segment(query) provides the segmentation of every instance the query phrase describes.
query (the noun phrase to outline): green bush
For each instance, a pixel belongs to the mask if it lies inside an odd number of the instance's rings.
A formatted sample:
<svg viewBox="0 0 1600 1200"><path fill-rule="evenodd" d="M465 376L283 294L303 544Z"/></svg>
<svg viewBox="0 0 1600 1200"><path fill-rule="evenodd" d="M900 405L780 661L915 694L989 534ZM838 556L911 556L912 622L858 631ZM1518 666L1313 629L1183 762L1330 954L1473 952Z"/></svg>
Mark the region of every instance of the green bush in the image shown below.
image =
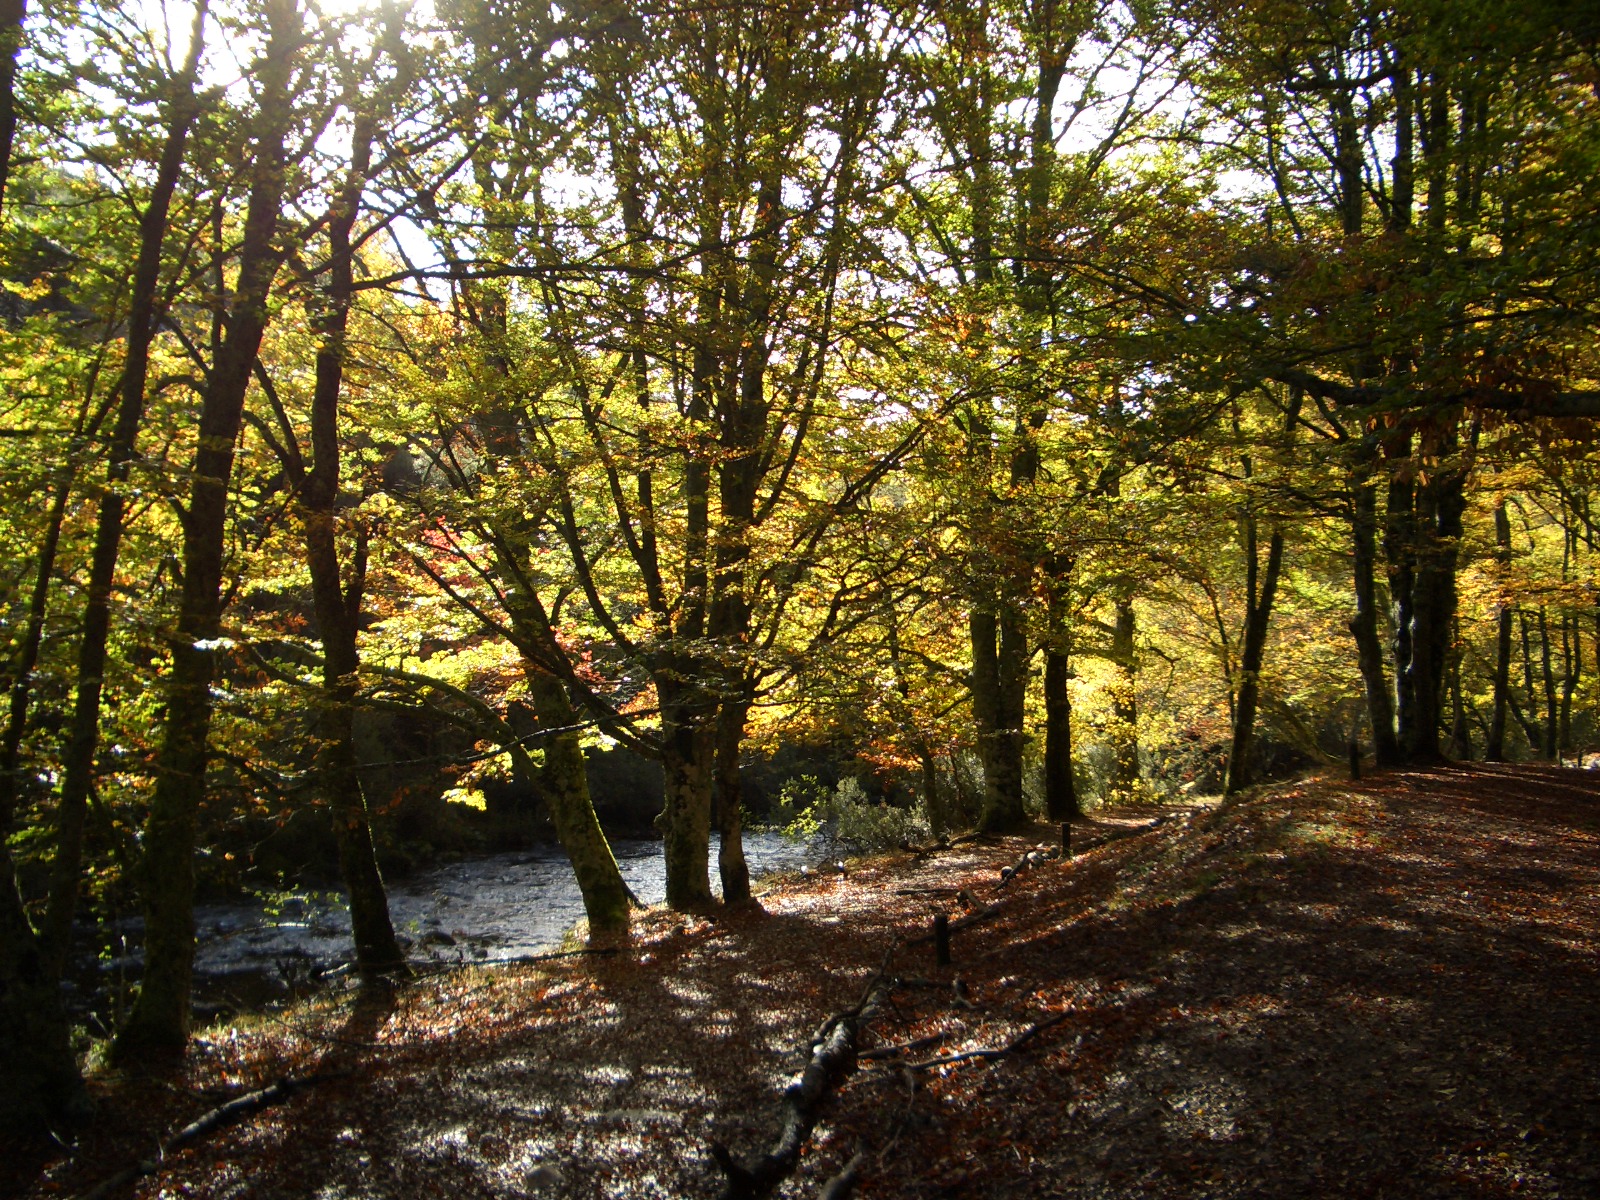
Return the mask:
<svg viewBox="0 0 1600 1200"><path fill-rule="evenodd" d="M917 808L901 808L870 799L856 778L846 778L831 790L813 777L803 776L790 780L780 789L779 798L772 810L772 823L793 839L814 841L828 853L853 852L858 853L893 848L907 843L926 840L931 836L924 812Z"/></svg>

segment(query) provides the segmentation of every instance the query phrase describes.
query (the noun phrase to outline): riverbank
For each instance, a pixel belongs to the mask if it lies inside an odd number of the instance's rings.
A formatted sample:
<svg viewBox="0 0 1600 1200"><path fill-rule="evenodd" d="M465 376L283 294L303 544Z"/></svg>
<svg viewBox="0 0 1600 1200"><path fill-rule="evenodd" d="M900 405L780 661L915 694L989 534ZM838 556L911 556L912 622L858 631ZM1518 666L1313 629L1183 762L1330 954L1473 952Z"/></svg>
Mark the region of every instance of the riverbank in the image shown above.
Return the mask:
<svg viewBox="0 0 1600 1200"><path fill-rule="evenodd" d="M721 1186L711 1142L748 1154L768 1147L776 1131L778 1087L796 1071L809 1030L855 998L896 942L900 986L865 1039L883 1049L845 1080L785 1194L810 1195L859 1151L864 1196L1587 1196L1600 1180L1600 780L1589 772L1500 767L1391 773L1357 785L1318 780L1190 814L1022 874L999 892L1001 870L1047 834L966 843L920 860L902 855L774 886L755 909L692 919L655 909L620 951L513 968L448 970L386 996L330 995L277 1018L211 1030L172 1077L96 1076L102 1118L69 1151L14 1147L15 1194L77 1195L144 1155L158 1139L226 1098L284 1076L320 1077L292 1097L165 1159L156 1174L119 1194L239 1197L713 1196ZM1000 908L954 936L952 966L936 967L929 945L903 945L926 931L934 911L985 911ZM1130 829L1125 818L1079 827L1079 842Z"/></svg>

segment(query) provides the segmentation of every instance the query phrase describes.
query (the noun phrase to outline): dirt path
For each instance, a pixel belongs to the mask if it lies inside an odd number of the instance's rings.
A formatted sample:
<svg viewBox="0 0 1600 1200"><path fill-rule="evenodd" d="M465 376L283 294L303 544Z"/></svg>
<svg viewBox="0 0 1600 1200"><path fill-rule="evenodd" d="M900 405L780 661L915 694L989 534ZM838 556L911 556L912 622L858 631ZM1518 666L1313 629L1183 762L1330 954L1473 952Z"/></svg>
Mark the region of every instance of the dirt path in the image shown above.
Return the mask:
<svg viewBox="0 0 1600 1200"><path fill-rule="evenodd" d="M813 1195L847 1157L865 1151L861 1194L875 1197L1598 1196L1600 1182L1600 778L1537 767L1394 773L1361 785L1316 782L1188 816L1016 878L995 917L955 935L955 965L937 969L926 945L901 952L896 968L921 982L901 989L871 1032L880 1047L939 1037L909 1053L912 1063L1006 1043L1041 1020L1060 1019L1004 1058L906 1070L904 1055L876 1057L851 1076L784 1195ZM459 973L418 982L387 1002L332 998L287 1020L213 1033L172 1080L99 1082L107 1116L68 1153L33 1148L12 1157L16 1194L78 1194L220 1099L289 1072L346 1072L173 1157L126 1195L232 1197L715 1196L721 1177L706 1148L718 1139L745 1153L765 1148L775 1130L777 1090L800 1065L796 1049L824 1016L853 1000L892 942L926 931L933 911L992 901L1001 865L1017 860L1029 838L967 844L922 862L882 861L838 877L793 882L765 896L766 911L704 920L652 913L628 952L512 971Z"/></svg>

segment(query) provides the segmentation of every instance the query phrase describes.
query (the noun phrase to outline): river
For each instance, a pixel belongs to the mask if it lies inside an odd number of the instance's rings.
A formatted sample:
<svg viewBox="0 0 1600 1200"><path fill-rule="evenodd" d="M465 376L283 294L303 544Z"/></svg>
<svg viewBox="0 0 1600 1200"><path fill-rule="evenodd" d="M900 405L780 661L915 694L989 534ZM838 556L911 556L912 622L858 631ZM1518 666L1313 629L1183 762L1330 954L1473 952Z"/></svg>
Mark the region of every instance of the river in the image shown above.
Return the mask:
<svg viewBox="0 0 1600 1200"><path fill-rule="evenodd" d="M413 961L492 963L555 949L583 914L581 895L563 851L554 845L445 863L396 881L388 889L391 917ZM264 1005L305 994L345 967L352 955L348 906L340 893L301 890L244 901L196 906L195 988L197 1012L200 1018ZM119 998L141 967L140 921L125 921L91 981L80 973L72 987L75 1010L97 1014L104 1025L114 1021ZM645 904L660 903L666 892L660 841L615 839L611 844L626 882ZM743 843L753 879L818 862L822 851L774 832L746 832ZM711 873L715 888L718 841L712 838Z"/></svg>

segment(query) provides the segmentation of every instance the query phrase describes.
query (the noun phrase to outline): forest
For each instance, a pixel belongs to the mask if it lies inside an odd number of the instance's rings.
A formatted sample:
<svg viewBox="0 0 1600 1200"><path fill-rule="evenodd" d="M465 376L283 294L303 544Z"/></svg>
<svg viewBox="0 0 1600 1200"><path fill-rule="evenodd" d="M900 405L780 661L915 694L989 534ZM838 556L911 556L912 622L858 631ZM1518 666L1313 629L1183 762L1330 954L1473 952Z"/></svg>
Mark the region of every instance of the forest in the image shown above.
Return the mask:
<svg viewBox="0 0 1600 1200"><path fill-rule="evenodd" d="M85 1113L84 1031L63 1004L63 971L113 913L142 913L142 975L105 1060L153 1062L190 1042L196 898L294 875L325 855L350 905L355 969L373 979L407 970L384 879L451 838L555 837L581 887L590 940L624 937L635 917L596 799L595 764L617 754L649 762L669 909L693 914L752 901L741 833L805 792L770 764L824 762L819 804L912 843L1077 819L1095 805L1235 792L1313 766L1384 768L1465 760L1580 764L1599 750L1600 20L1583 0L592 0L0 0L0 623L6 703L0 770L0 1123L49 1125Z"/></svg>

